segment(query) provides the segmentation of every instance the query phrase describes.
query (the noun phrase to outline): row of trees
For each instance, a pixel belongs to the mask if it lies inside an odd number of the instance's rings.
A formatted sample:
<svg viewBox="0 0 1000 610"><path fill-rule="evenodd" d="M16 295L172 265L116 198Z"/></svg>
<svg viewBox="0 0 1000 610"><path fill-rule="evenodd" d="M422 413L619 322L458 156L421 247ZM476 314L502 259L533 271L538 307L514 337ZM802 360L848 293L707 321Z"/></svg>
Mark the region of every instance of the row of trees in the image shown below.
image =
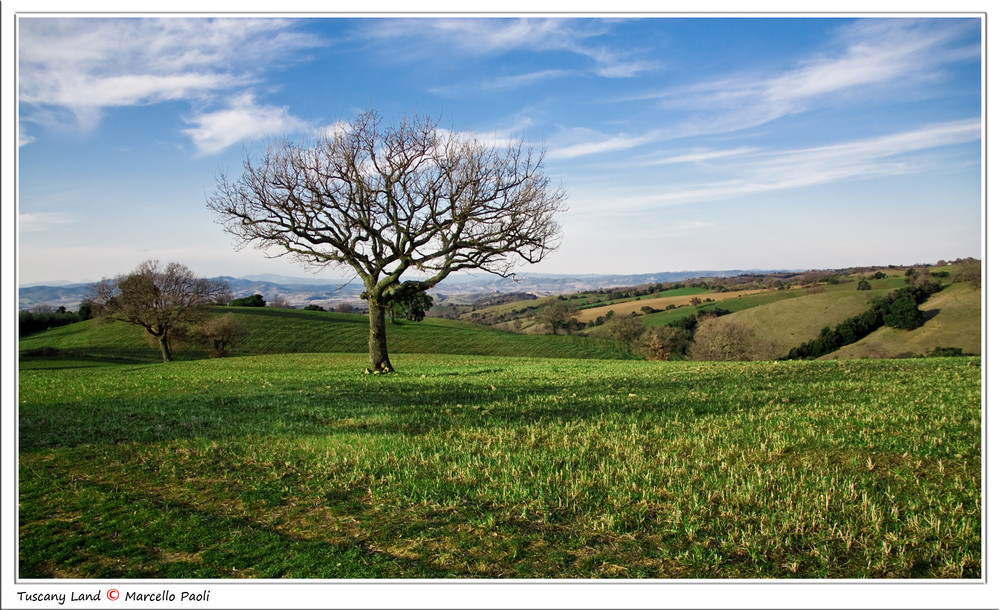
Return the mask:
<svg viewBox="0 0 1000 610"><path fill-rule="evenodd" d="M834 328L824 327L819 337L790 350L787 359L816 358L835 351L841 347L856 342L883 326L907 330L915 329L923 323L925 313L918 308L932 293L940 289L940 284L931 284L920 286L908 286L885 296L871 299L869 309L857 316L847 319Z"/></svg>
<svg viewBox="0 0 1000 610"><path fill-rule="evenodd" d="M48 306L37 306L31 311L19 311L19 337L25 337L35 333L89 319L92 315L89 303L83 303L76 312L67 310L64 306L54 309Z"/></svg>

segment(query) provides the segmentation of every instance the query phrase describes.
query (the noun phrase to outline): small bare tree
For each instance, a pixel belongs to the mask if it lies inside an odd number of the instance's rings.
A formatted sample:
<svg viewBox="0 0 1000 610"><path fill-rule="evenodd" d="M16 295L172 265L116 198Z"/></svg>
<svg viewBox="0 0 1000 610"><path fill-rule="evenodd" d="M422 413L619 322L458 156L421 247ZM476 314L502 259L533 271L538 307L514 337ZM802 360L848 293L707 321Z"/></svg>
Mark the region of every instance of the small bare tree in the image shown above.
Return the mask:
<svg viewBox="0 0 1000 610"><path fill-rule="evenodd" d="M233 347L248 336L248 330L231 312L223 315L207 318L189 332L191 337L206 347L211 357L220 358L227 357Z"/></svg>
<svg viewBox="0 0 1000 610"><path fill-rule="evenodd" d="M196 277L188 267L179 263L170 263L162 269L158 261L149 260L130 273L119 275L113 279L105 279L93 286L91 296L99 317L111 321L123 321L143 327L158 343L164 362L173 360L170 337L184 326L200 321L207 307L216 304L225 304L232 299L228 284L221 280L213 280Z"/></svg>
<svg viewBox="0 0 1000 610"><path fill-rule="evenodd" d="M639 350L648 360L669 360L676 354L681 354L689 341L686 332L670 326L658 326L647 329L640 339Z"/></svg>
<svg viewBox="0 0 1000 610"><path fill-rule="evenodd" d="M392 372L387 346L385 316L391 302L431 288L457 269L480 269L505 277L512 275L516 261L537 262L553 249L560 230L553 216L560 211L565 192L551 188L542 163L542 157L521 141L498 147L471 137L439 129L436 122L428 118L403 119L398 125L385 126L379 113L371 110L358 115L349 127L331 131L310 148L283 141L273 143L260 160L244 159L242 174L233 180L222 174L208 204L243 247L252 244L262 249L277 248L277 255L290 255L310 266L347 266L364 282L370 320L369 347L370 371ZM412 270L421 272L427 279L404 281L403 274Z"/></svg>
<svg viewBox="0 0 1000 610"><path fill-rule="evenodd" d="M636 343L644 333L645 328L641 320L637 316L624 315L614 317L604 325L609 335L613 340L618 341L630 346Z"/></svg>
<svg viewBox="0 0 1000 610"><path fill-rule="evenodd" d="M555 298L548 303L536 312L535 316L539 323L547 325L551 330L551 334L558 334L559 329L567 325L573 317L570 308L567 303Z"/></svg>
<svg viewBox="0 0 1000 610"><path fill-rule="evenodd" d="M770 359L776 357L778 349L772 341L759 337L752 328L738 320L727 316L704 318L695 331L690 351L692 359L710 361L734 361Z"/></svg>

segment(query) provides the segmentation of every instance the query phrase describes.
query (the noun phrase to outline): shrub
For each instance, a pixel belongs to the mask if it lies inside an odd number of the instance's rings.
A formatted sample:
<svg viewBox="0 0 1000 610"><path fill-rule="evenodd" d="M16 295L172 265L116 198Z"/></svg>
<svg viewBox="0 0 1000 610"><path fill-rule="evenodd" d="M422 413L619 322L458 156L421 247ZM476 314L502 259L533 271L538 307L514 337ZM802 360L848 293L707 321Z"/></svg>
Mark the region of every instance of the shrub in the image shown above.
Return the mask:
<svg viewBox="0 0 1000 610"><path fill-rule="evenodd" d="M93 302L89 300L84 300L80 305L77 314L80 320L83 321L93 319L95 311L95 306Z"/></svg>
<svg viewBox="0 0 1000 610"><path fill-rule="evenodd" d="M933 351L928 354L931 357L954 357L969 356L973 354L965 354L962 348L958 347L942 347L938 346Z"/></svg>
<svg viewBox="0 0 1000 610"><path fill-rule="evenodd" d="M956 282L968 282L972 287L977 289L981 287L982 277L981 261L973 259L967 259L958 265L958 269L954 278Z"/></svg>
<svg viewBox="0 0 1000 610"><path fill-rule="evenodd" d="M248 335L246 328L230 313L207 319L188 333L190 338L200 343L207 348L210 356L218 358L226 357L237 343Z"/></svg>
<svg viewBox="0 0 1000 610"><path fill-rule="evenodd" d="M690 334L678 328L667 326L661 326L648 329L642 336L639 343L639 350L642 355L649 360L668 360L681 356L687 348L690 342Z"/></svg>
<svg viewBox="0 0 1000 610"><path fill-rule="evenodd" d="M255 294L254 295L235 299L229 303L230 306L241 307L266 307L266 302L261 294Z"/></svg>
<svg viewBox="0 0 1000 610"><path fill-rule="evenodd" d="M885 325L895 328L905 330L912 330L918 327L923 323L924 317L924 313L919 310L917 300L912 293L907 291L900 294L894 299L887 312L884 318Z"/></svg>

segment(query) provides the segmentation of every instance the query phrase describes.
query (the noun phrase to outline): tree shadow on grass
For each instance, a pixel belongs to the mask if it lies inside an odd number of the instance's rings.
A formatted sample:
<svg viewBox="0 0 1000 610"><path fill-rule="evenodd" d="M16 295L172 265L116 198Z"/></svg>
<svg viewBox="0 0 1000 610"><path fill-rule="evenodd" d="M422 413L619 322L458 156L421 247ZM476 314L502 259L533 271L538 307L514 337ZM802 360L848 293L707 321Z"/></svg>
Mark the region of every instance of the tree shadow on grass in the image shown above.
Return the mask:
<svg viewBox="0 0 1000 610"><path fill-rule="evenodd" d="M19 353L19 370L59 370L124 365L134 365L163 363L162 357L156 349L137 350L90 347L75 349L65 349L46 346L39 348L24 350ZM174 353L175 361L187 361L207 359L205 352L185 350Z"/></svg>
<svg viewBox="0 0 1000 610"><path fill-rule="evenodd" d="M493 385L489 376L503 369L478 369L470 372L441 374L449 381L440 386L403 378L364 379L324 391L317 386L304 393L289 389L247 389L247 393L191 394L166 398L151 396L123 399L107 396L40 405L21 404L19 424L20 450L28 452L47 448L203 439L214 440L242 437L296 437L347 434L420 436L460 427L467 429L530 425L547 422L584 421L603 417L692 419L764 406L773 395L761 388L759 398L735 402L723 398L727 379L723 374L685 379L629 381L627 389L612 386L611 381L578 381L567 387L560 378L515 380L504 386ZM812 398L808 386L782 388L789 407Z"/></svg>
<svg viewBox="0 0 1000 610"><path fill-rule="evenodd" d="M379 550L363 531L342 532L337 536L294 535L249 517L227 515L217 502L206 501L205 507L152 491L136 491L126 481L76 481L77 487L87 487L83 496L92 499L87 506L68 507L82 512L83 517L68 530L66 522L56 519L21 526L19 566L19 578L60 578L65 576L110 579L145 578L267 578L366 579L393 577L428 578L451 575L442 570ZM352 501L344 509L357 509L361 504ZM95 506L93 497L103 500Z"/></svg>

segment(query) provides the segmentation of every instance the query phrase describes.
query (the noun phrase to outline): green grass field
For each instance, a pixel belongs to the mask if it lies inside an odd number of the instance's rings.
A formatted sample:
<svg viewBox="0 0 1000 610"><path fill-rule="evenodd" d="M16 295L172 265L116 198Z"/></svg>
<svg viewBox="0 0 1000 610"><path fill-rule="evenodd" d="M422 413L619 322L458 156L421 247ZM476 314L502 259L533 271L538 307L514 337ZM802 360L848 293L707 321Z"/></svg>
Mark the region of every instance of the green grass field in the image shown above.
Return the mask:
<svg viewBox="0 0 1000 610"><path fill-rule="evenodd" d="M634 358L631 354L610 343L572 336L518 335L467 322L428 318L421 322L400 321L386 326L391 353L423 353L563 358ZM231 313L249 330L249 336L232 351L233 356L290 353L345 353L367 351L368 317L363 315L266 308L216 307L216 313ZM22 369L37 366L52 368L57 360L65 361L65 366L78 366L85 363L100 366L111 363L157 362L160 358L158 351L145 340L143 329L124 323L103 324L87 321L53 329L19 341ZM175 355L178 360L205 358L204 351L179 349Z"/></svg>
<svg viewBox="0 0 1000 610"><path fill-rule="evenodd" d="M981 578L981 371L979 358L741 363L651 362L395 353L393 376L363 375L364 354L269 354L212 360L126 362L97 336L126 326L89 330L59 329L22 341L22 350L50 344L75 354L25 360L19 379L19 577L31 578Z"/></svg>

